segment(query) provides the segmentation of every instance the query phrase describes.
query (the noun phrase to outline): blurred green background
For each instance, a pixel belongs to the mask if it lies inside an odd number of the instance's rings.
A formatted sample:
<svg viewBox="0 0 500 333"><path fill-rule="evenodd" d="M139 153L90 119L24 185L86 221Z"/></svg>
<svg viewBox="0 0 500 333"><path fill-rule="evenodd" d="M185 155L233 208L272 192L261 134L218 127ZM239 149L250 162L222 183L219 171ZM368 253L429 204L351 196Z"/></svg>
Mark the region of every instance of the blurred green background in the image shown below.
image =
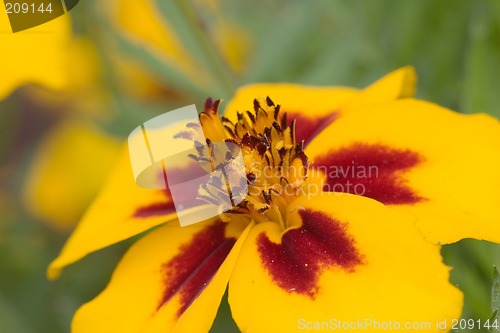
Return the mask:
<svg viewBox="0 0 500 333"><path fill-rule="evenodd" d="M394 69L406 65L415 65L419 77L418 96L464 113L487 112L500 118L500 0L393 0L247 1L211 0L175 1L85 0L70 12L73 38L77 42L67 54L78 55L71 60L76 67L68 75L78 75L79 84L60 91L52 91L42 85L26 84L18 86L0 105L0 333L35 332L53 333L68 332L72 315L80 305L96 296L105 286L115 265L132 240L101 251L69 267L58 281L49 282L45 277L45 268L58 253L86 207L95 196L111 165L119 144L139 123L167 110L194 103L200 107L208 96L228 100L238 86L253 82L293 82L316 85L341 85L361 88ZM484 242L465 240L443 248L444 261L453 267L452 280L466 293L463 318L484 319L491 317L490 300L492 266L500 264L500 246ZM228 315L227 304L222 304L212 332L237 332ZM92 157L97 149L110 158L103 165ZM67 165L52 165L69 157L72 162ZM74 143L68 147L56 143L67 139Z"/></svg>

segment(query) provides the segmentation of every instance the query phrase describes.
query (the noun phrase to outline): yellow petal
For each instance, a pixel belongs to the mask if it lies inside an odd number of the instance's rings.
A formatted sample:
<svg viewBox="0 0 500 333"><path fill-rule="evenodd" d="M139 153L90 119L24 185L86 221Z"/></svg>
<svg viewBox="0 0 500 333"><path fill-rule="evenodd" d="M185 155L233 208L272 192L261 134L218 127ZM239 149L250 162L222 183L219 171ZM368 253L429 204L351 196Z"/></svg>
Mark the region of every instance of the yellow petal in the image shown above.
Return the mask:
<svg viewBox="0 0 500 333"><path fill-rule="evenodd" d="M312 87L293 84L253 84L241 88L237 91L233 99L229 102L225 111L225 116L232 121L236 121L237 117L237 112L244 112L252 108L254 99L270 97L276 104L280 104L282 112L287 112L287 117L289 121L297 119L295 131L298 140L307 140L324 123L331 123L338 115L337 111L339 107L358 94L356 89L341 87Z"/></svg>
<svg viewBox="0 0 500 333"><path fill-rule="evenodd" d="M348 109L391 101L402 98L411 97L415 94L417 78L414 68L409 66L393 71L363 90L356 98L348 102L344 107Z"/></svg>
<svg viewBox="0 0 500 333"><path fill-rule="evenodd" d="M500 242L500 165L500 124L498 120L486 115L462 115L430 103L408 99L365 108L362 112L349 113L326 129L308 146L306 152L316 170L326 171L330 174L326 190L348 192L367 196L415 214L419 219L418 225L429 239L435 242L450 243L463 238L474 238ZM350 190L346 189L348 181L351 185ZM339 170L348 174L341 175ZM360 184L356 193L355 186Z"/></svg>
<svg viewBox="0 0 500 333"><path fill-rule="evenodd" d="M416 76L413 67L404 67L389 74L365 89L359 91L353 88L339 87L323 87L305 86L294 84L253 84L240 88L225 110L225 116L232 121L236 121L238 112L243 112L253 107L253 100L257 98L264 98L268 96L277 104L282 106L282 113L287 111L287 119L291 121L296 119L295 135L298 141L306 140L306 143L327 126L351 110L355 110L363 106L385 102L404 97L410 96L415 92Z"/></svg>
<svg viewBox="0 0 500 333"><path fill-rule="evenodd" d="M100 332L104 333L113 332L208 332L212 324L245 235L245 223L232 223L228 225L216 220L213 220L182 228L172 224L166 225L150 233L136 243L126 254L115 271L108 287L96 298L79 309L72 324L72 333Z"/></svg>
<svg viewBox="0 0 500 333"><path fill-rule="evenodd" d="M128 149L126 145L122 149L116 166L112 171L109 179L98 197L89 208L64 247L61 253L50 265L48 271L49 278L53 279L58 277L62 268L80 259L88 254L138 234L153 227L176 218L175 210L169 194L165 191L144 189L137 186L134 180L130 164Z"/></svg>
<svg viewBox="0 0 500 333"><path fill-rule="evenodd" d="M241 332L299 332L313 329L316 321L325 331L341 323L354 323L351 329L369 332L380 332L375 323L392 323L403 327L409 323L430 323L428 329L413 329L417 331L439 332L436 323L446 320L450 329L451 319L460 317L462 298L461 292L448 282L449 268L442 264L438 246L426 242L414 226L414 219L411 215L393 210L371 199L351 195L326 193L312 198L303 197L290 206L287 215L287 223L296 227L283 233L276 223L260 224L251 229L238 258L229 285L229 300L233 316ZM373 324L362 327L358 321L366 325L370 319Z"/></svg>
<svg viewBox="0 0 500 333"><path fill-rule="evenodd" d="M115 162L119 151L119 145L118 140L104 133L90 124L79 122L69 121L57 126L41 142L28 173L24 191L25 201L30 211L35 215L43 219L52 226L61 230L67 230L73 227L101 188L109 171Z"/></svg>
<svg viewBox="0 0 500 333"><path fill-rule="evenodd" d="M67 59L66 48L71 36L71 30L69 16L65 15L43 24L22 32L12 33L7 15L3 12L0 16L0 45L2 45L2 60L0 64L0 72L2 77L0 83L0 100L4 98L18 86L29 83L37 83L57 90L64 89L69 83L66 70Z"/></svg>

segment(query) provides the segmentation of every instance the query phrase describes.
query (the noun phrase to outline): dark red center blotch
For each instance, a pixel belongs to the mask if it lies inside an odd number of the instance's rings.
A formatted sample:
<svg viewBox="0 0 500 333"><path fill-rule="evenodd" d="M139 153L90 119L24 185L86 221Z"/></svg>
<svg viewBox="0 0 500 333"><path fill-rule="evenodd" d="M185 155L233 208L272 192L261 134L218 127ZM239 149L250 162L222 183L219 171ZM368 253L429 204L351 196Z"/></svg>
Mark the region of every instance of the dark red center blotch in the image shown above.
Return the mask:
<svg viewBox="0 0 500 333"><path fill-rule="evenodd" d="M168 187L168 181L163 177L165 176L162 171L157 177L166 183L166 190L159 190L164 194L164 198L156 202L136 209L133 215L136 218L145 218L166 215L171 214L176 212L175 206L172 197L172 195ZM193 170L198 168L198 164L194 161L184 168L180 168L170 169L168 172L169 177L182 181L192 180L187 177L196 174ZM190 198L195 193L197 193L198 189L194 183L186 183L182 190L185 191L185 197ZM185 198L179 197L178 200L182 202L186 202ZM193 202L192 205L198 204L198 202ZM185 208L189 208L187 205Z"/></svg>
<svg viewBox="0 0 500 333"><path fill-rule="evenodd" d="M362 257L356 249L354 239L346 232L346 225L322 212L305 209L301 209L299 213L303 223L300 228L290 230L283 234L281 244L273 243L264 233L260 234L257 240L259 254L263 265L267 270L275 283L284 290L291 293L298 293L314 298L318 290L317 282L322 271L335 267L350 272L354 271L354 268L362 262Z"/></svg>
<svg viewBox="0 0 500 333"><path fill-rule="evenodd" d="M336 150L330 151L317 158L312 164L311 172L323 172L327 178L323 190L330 192L342 192L360 195L371 198L386 204L413 204L425 200L411 189L403 177L403 173L423 162L423 157L414 151L391 148L380 144L366 144L356 143L347 147Z"/></svg>
<svg viewBox="0 0 500 333"><path fill-rule="evenodd" d="M320 132L329 125L335 121L338 117L338 112L332 111L329 115L320 117L309 117L304 115L304 112L291 111L287 111L287 118L290 123L294 120L296 120L295 131L295 137L297 142L304 140L306 145Z"/></svg>
<svg viewBox="0 0 500 333"><path fill-rule="evenodd" d="M177 313L178 318L185 311L205 288L212 279L224 261L236 242L235 238L225 236L225 223L218 221L195 234L191 241L183 245L179 249L179 254L161 266L164 277L164 291L161 299L158 305L158 309L171 299L176 294L180 294L180 307Z"/></svg>
<svg viewBox="0 0 500 333"><path fill-rule="evenodd" d="M171 214L176 212L174 203L171 198L170 192L167 190L162 190L165 194L165 201L155 203L137 208L134 213L133 217L138 218L146 218L150 217L166 215Z"/></svg>

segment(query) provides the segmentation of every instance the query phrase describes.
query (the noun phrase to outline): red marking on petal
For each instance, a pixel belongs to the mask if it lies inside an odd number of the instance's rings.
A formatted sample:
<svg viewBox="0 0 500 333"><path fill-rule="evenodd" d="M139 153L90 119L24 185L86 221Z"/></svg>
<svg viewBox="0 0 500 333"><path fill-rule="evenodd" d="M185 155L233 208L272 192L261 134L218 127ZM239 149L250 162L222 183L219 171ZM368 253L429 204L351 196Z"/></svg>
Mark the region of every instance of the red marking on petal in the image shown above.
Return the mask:
<svg viewBox="0 0 500 333"><path fill-rule="evenodd" d="M141 207L136 210L133 216L135 218L145 218L158 216L171 214L176 212L174 204L171 200L169 191L164 191L166 196L170 201L153 203L153 204Z"/></svg>
<svg viewBox="0 0 500 333"><path fill-rule="evenodd" d="M391 148L380 144L372 145L357 143L348 147L329 152L313 161L312 172L317 169L327 173L327 179L323 191L352 193L368 197L386 204L413 204L425 200L414 192L401 177L402 173L418 165L424 160L419 154L410 150L403 150Z"/></svg>
<svg viewBox="0 0 500 333"><path fill-rule="evenodd" d="M257 240L260 257L264 266L278 286L286 291L302 294L314 298L319 288L317 284L320 273L326 269L337 267L351 273L357 265L361 264L362 257L355 248L353 239L346 231L346 225L322 212L304 209L299 211L303 223L300 228L287 231L282 237L281 244L273 243L264 233L260 234Z"/></svg>
<svg viewBox="0 0 500 333"><path fill-rule="evenodd" d="M318 117L314 118L308 117L301 112L291 111L287 111L287 117L290 122L296 119L295 135L297 142L304 140L306 144L310 142L313 138L329 125L335 121L338 117L338 112L335 111L324 117Z"/></svg>
<svg viewBox="0 0 500 333"><path fill-rule="evenodd" d="M236 238L229 238L225 237L225 228L226 224L219 221L207 227L196 234L189 243L182 245L179 249L179 254L166 263L162 267L162 271L164 275L164 284L165 288L158 309L172 298L176 294L180 294L180 307L176 315L179 316L185 311L205 288L214 276L236 242Z"/></svg>
<svg viewBox="0 0 500 333"><path fill-rule="evenodd" d="M165 199L136 209L133 215L134 218L145 218L166 215L171 214L176 212L175 206L172 197L170 190L168 188L168 182L163 171L157 175L161 181L166 183L167 190L161 190L165 196ZM198 163L194 161L185 168L169 169L168 175L179 182L184 182L196 178L199 167ZM188 184L182 188L185 193L185 197L176 198L185 204L185 209L201 203L198 201L191 201L191 205L187 205L188 201L186 198L192 198L193 193L197 193L198 188L194 186L196 184Z"/></svg>

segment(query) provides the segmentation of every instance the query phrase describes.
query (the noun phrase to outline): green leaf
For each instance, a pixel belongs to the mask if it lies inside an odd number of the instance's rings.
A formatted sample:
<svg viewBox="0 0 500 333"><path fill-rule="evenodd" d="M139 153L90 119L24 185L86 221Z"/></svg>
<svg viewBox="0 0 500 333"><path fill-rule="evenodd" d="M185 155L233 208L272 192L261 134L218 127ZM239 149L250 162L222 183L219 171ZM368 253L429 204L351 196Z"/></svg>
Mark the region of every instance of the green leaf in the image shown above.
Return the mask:
<svg viewBox="0 0 500 333"><path fill-rule="evenodd" d="M443 246L442 251L443 258L445 263L454 268L451 272L451 282L456 285L464 294L464 306L462 316L463 319L478 318L489 318L491 315L491 306L490 302L491 294L491 271L492 263L497 262L500 254L498 244L470 239L465 239L456 243Z"/></svg>
<svg viewBox="0 0 500 333"><path fill-rule="evenodd" d="M211 88L219 90L218 94L224 97L232 95L236 86L233 74L224 60L211 37L209 29L209 22L204 22L195 5L190 1L182 1L175 0L171 1L156 1L159 14L174 27L176 33L186 49L196 60L200 65L210 76Z"/></svg>
<svg viewBox="0 0 500 333"><path fill-rule="evenodd" d="M500 82L497 77L500 77L500 36L496 19L491 10L484 1L480 1L473 12L472 19L470 26L470 33L469 40L470 46L466 55L466 70L464 83L463 104L462 108L464 112L468 113L487 112L500 118L500 105L498 101L497 93L500 89Z"/></svg>
<svg viewBox="0 0 500 333"><path fill-rule="evenodd" d="M301 2L291 2L284 8L278 8L276 12L270 11L262 14L261 24L266 27L266 31L262 32L257 40L256 51L252 56L249 66L249 70L245 79L246 82L254 82L265 81L269 82L292 81L308 69L314 59L311 50L317 48L318 36L321 32L318 28L318 14L320 10L317 3L313 2L304 7ZM270 18L269 13L273 14Z"/></svg>
<svg viewBox="0 0 500 333"><path fill-rule="evenodd" d="M26 321L4 298L0 294L0 333L30 333L34 331L27 327L25 323Z"/></svg>
<svg viewBox="0 0 500 333"><path fill-rule="evenodd" d="M208 96L209 89L204 87L200 87L196 79L186 76L176 68L172 66L147 49L131 42L119 35L116 35L115 38L120 52L125 55L130 57L130 59L139 60L144 66L157 75L170 85L182 90L194 93L198 95Z"/></svg>
<svg viewBox="0 0 500 333"><path fill-rule="evenodd" d="M228 291L227 288L219 307L217 315L210 330L210 333L238 333L240 332L237 326L232 317L230 308L228 300Z"/></svg>
<svg viewBox="0 0 500 333"><path fill-rule="evenodd" d="M494 266L493 273L493 279L491 295L491 304L493 315L491 322L495 323L496 322L497 326L492 328L491 331L493 333L500 333L500 328L498 325L500 325L500 274Z"/></svg>

